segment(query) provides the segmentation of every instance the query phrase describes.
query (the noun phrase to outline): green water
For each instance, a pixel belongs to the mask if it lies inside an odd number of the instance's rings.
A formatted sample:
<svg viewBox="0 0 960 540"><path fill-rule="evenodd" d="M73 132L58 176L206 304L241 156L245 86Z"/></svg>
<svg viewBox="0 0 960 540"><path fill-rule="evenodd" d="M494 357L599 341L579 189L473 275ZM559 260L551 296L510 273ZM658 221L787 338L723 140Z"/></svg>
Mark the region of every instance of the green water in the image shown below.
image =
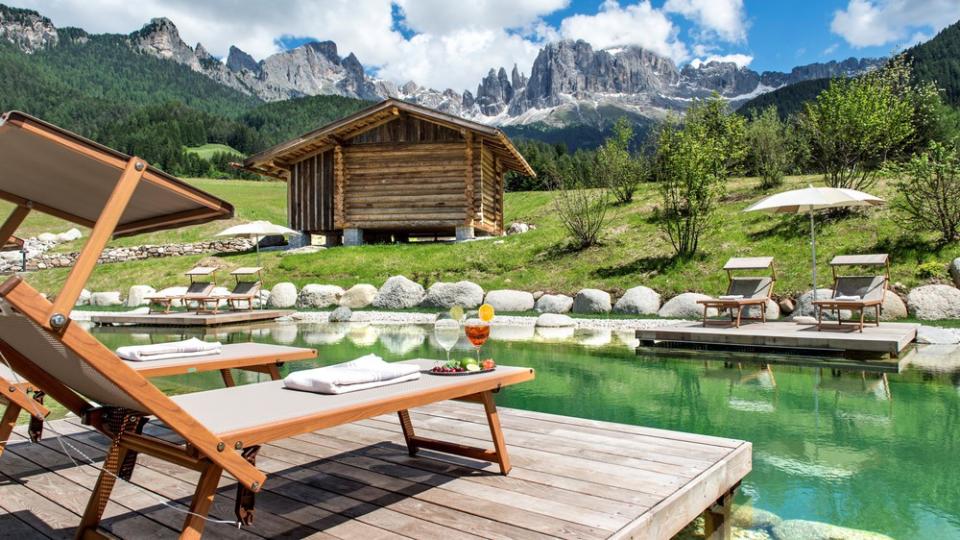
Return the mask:
<svg viewBox="0 0 960 540"><path fill-rule="evenodd" d="M801 519L884 533L897 538L960 538L960 374L913 371L888 375L775 365L768 371L751 364L727 365L720 361L663 360L639 357L632 353L629 333L579 332L575 335L534 336L532 329L496 328L482 355L502 363L536 368L536 381L507 389L497 397L500 405L565 415L743 439L753 442L753 470L742 485L738 502L775 513L784 519ZM442 356L443 352L432 344L429 327L405 326L284 325L250 332L206 336L226 342L252 340L318 348L321 364L337 363L374 351L389 360ZM165 378L159 385L167 391L181 392L222 386L217 373ZM184 338L185 334L135 334L103 330L94 332L109 346ZM454 354L459 357L472 353L463 340ZM285 366L285 370L312 367L302 363Z"/></svg>

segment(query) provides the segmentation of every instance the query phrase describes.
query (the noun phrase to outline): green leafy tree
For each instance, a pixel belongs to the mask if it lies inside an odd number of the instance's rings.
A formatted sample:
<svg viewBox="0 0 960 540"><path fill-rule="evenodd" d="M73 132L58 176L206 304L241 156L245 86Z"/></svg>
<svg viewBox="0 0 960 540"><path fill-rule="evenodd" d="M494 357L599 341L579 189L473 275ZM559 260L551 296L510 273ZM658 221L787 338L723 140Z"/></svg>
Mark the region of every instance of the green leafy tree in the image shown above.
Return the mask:
<svg viewBox="0 0 960 540"><path fill-rule="evenodd" d="M761 178L760 187L766 189L781 185L791 163L788 128L780 119L774 106L769 106L758 114L753 114L746 128L747 163L749 171L753 174Z"/></svg>
<svg viewBox="0 0 960 540"><path fill-rule="evenodd" d="M910 67L902 57L898 57L885 67L856 78L842 78L833 80L827 89L819 94L814 103L807 103L802 119L802 124L811 149L811 157L825 177L826 183L833 187L865 190L874 184L877 173L886 161L903 154L913 141L919 127L930 122L933 113L930 109L936 89L928 84L918 86L912 85Z"/></svg>
<svg viewBox="0 0 960 540"><path fill-rule="evenodd" d="M945 145L933 140L926 151L911 158L907 163L890 167L890 172L900 178L896 183L898 192L893 201L893 206L900 214L908 226L917 231L933 231L940 234L941 243L948 243L960 239L960 158L956 145Z"/></svg>
<svg viewBox="0 0 960 540"><path fill-rule="evenodd" d="M713 136L707 126L702 123L688 121L682 129L670 121L661 128L653 168L663 206L657 210L658 223L668 237L678 257L686 258L694 255L698 250L701 235L711 223L718 201L725 191L728 156L724 142Z"/></svg>
<svg viewBox="0 0 960 540"><path fill-rule="evenodd" d="M620 117L613 126L613 133L597 151L595 172L597 181L602 185L607 187L615 200L620 204L630 203L644 174L644 168L642 160L631 155L629 150L634 134L633 124L625 117Z"/></svg>
<svg viewBox="0 0 960 540"><path fill-rule="evenodd" d="M595 168L592 163L574 160L566 160L550 167L547 172L550 184L554 186L555 194L553 201L555 211L567 233L572 248L577 251L599 244L602 230L606 223L609 205L609 192L605 186L596 187Z"/></svg>
<svg viewBox="0 0 960 540"><path fill-rule="evenodd" d="M710 98L703 100L697 100L687 111L685 117L685 124L698 124L704 132L705 136L715 140L725 155L725 168L733 174L742 172L747 155L746 132L746 121L744 117L732 112L727 101L715 92Z"/></svg>

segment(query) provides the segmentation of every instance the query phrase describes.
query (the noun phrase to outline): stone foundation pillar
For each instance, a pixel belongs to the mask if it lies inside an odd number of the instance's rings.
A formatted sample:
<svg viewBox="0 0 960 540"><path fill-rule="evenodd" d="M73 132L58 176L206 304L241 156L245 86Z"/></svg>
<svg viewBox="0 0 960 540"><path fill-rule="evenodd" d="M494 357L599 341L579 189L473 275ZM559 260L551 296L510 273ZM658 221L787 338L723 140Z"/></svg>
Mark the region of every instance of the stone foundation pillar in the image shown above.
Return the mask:
<svg viewBox="0 0 960 540"><path fill-rule="evenodd" d="M347 228L343 230L343 246L358 246L363 244L363 230L358 228Z"/></svg>
<svg viewBox="0 0 960 540"><path fill-rule="evenodd" d="M461 241L473 239L475 238L475 231L473 226L460 225L456 227L455 232L456 240Z"/></svg>

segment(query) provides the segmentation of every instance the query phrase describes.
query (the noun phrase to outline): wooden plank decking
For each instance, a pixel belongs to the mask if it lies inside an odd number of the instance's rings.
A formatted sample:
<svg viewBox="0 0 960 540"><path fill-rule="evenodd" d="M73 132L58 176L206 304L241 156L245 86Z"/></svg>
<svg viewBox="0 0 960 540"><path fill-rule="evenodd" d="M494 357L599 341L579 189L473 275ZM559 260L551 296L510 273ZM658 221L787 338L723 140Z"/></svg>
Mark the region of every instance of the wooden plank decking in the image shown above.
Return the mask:
<svg viewBox="0 0 960 540"><path fill-rule="evenodd" d="M792 322L773 322L744 324L739 328L718 321L704 326L699 322L691 322L651 329L637 330L636 335L643 347L680 348L696 348L709 350L752 351L806 354L810 355L862 357L867 358L899 357L915 340L918 324L885 322L878 326L866 325L861 334L852 324L839 328L835 323L824 323L823 330L818 332L816 325L799 324Z"/></svg>
<svg viewBox="0 0 960 540"><path fill-rule="evenodd" d="M494 465L424 451L417 457L408 456L396 416L380 417L279 441L262 448L257 464L269 474L265 490L258 495L256 523L239 531L234 525L208 523L205 533L211 538L271 538L276 536L323 538L512 538L669 538L732 490L751 469L751 446L748 442L501 408L501 419L514 467L508 478L496 474ZM93 466L74 467L62 453L60 442L67 443L100 463L108 440L71 419L52 422L40 444L27 443L22 427L0 459L0 532L23 537L71 538L96 477ZM185 516L160 504L160 500L188 501L198 474L143 455L132 479L144 490L120 482L106 511L104 525L121 538L174 537ZM488 444L489 432L482 410L476 405L448 402L410 411L420 434L471 444ZM210 518L233 520L235 481L223 478ZM163 433L163 428L147 426L155 433Z"/></svg>
<svg viewBox="0 0 960 540"><path fill-rule="evenodd" d="M246 311L225 311L217 314L188 312L154 313L148 314L144 313L110 312L97 313L90 316L91 322L101 325L117 324L147 326L205 327L268 321L289 315L294 312L290 310L255 310Z"/></svg>

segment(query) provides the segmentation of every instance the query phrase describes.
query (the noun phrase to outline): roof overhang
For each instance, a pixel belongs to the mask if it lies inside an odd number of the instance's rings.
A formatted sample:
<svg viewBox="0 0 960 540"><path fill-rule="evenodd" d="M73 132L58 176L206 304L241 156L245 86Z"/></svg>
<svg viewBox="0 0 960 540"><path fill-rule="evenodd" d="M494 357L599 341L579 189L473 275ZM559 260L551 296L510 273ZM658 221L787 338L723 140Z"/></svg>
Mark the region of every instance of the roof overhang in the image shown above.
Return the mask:
<svg viewBox="0 0 960 540"><path fill-rule="evenodd" d="M132 157L19 111L11 111L0 116L0 199L92 228L106 205ZM113 236L123 236L196 224L233 217L234 208L228 202L200 190L154 167L147 166L129 202L123 210Z"/></svg>
<svg viewBox="0 0 960 540"><path fill-rule="evenodd" d="M528 176L537 175L504 133L496 128L400 100L389 98L370 107L253 155L246 159L241 167L256 173L285 178L291 164L343 143L351 138L398 118L402 113L462 132L469 132L482 138L501 159L506 168Z"/></svg>

